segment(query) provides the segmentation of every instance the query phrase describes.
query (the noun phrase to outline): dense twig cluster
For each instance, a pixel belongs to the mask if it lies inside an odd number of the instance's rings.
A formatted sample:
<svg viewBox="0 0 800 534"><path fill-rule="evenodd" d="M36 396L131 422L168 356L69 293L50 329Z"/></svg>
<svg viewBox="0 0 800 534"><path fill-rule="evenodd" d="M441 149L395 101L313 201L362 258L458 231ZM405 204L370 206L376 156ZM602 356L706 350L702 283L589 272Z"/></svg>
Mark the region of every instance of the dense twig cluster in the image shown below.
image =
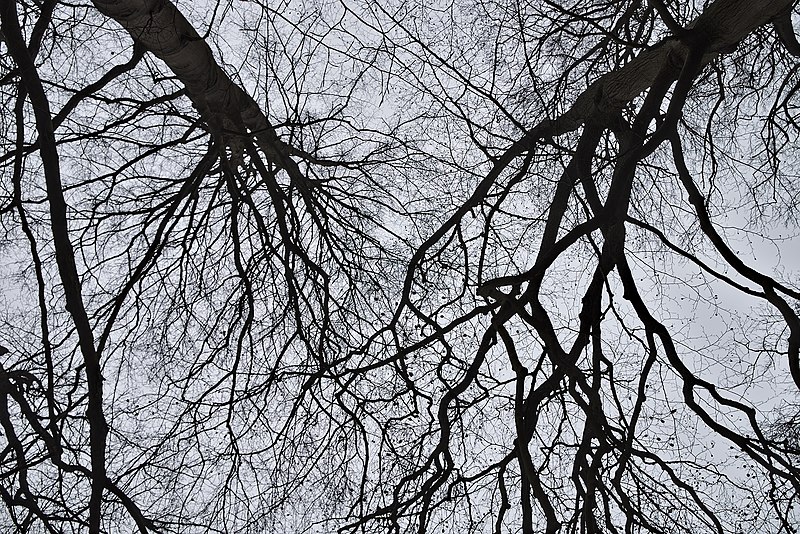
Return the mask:
<svg viewBox="0 0 800 534"><path fill-rule="evenodd" d="M717 0L704 6L674 2L322 2L174 4L166 0L76 3L2 0L1 93L3 99L0 204L3 317L0 351L0 494L6 508L0 526L28 532L435 532L796 532L800 483L796 397L800 381L800 289L785 257L771 266L762 257L796 243L798 44L791 26L792 1Z"/></svg>

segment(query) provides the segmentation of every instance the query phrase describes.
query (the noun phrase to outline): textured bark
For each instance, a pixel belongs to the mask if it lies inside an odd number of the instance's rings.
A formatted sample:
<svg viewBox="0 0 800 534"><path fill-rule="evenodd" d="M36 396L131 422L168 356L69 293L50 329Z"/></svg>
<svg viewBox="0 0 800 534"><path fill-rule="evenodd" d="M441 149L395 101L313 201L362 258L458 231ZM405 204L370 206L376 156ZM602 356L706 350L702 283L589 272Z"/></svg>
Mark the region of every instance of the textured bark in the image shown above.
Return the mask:
<svg viewBox="0 0 800 534"><path fill-rule="evenodd" d="M794 31L790 10L785 13L780 15L774 19L773 23L775 30L784 46L789 53L796 57L800 57L800 44L798 41Z"/></svg>
<svg viewBox="0 0 800 534"><path fill-rule="evenodd" d="M188 96L215 134L219 135L227 146L238 146L237 138L247 135L256 137L261 147L272 162L282 168L289 170L295 166L289 161L289 147L280 140L257 103L223 71L215 59L209 46L172 2L163 0L107 1L93 0L97 9L123 26L135 41L164 62L185 86Z"/></svg>
<svg viewBox="0 0 800 534"><path fill-rule="evenodd" d="M676 79L692 47L703 47L702 64L707 64L720 55L734 50L738 43L754 30L786 15L793 5L793 0L717 0L690 24L682 34L665 39L618 70L603 75L580 95L570 110L556 120L554 135L576 129L588 119L601 118L617 112L639 95L651 87L657 76L665 69L672 78Z"/></svg>
<svg viewBox="0 0 800 534"><path fill-rule="evenodd" d="M188 95L207 122L224 136L228 144L238 135L254 135L267 156L280 167L291 171L294 165L289 159L292 149L280 140L257 103L221 69L208 45L170 0L107 1L93 0L94 5L102 12L122 25L136 41L165 62L186 87ZM752 31L772 21L792 8L793 0L716 0L679 35L666 39L619 69L602 76L581 94L571 109L555 121L547 121L539 126L548 129L553 136L577 129L588 119L602 117L617 111L650 87L661 71L669 68L676 79L691 46L704 46L703 64L708 63L720 54L731 50Z"/></svg>

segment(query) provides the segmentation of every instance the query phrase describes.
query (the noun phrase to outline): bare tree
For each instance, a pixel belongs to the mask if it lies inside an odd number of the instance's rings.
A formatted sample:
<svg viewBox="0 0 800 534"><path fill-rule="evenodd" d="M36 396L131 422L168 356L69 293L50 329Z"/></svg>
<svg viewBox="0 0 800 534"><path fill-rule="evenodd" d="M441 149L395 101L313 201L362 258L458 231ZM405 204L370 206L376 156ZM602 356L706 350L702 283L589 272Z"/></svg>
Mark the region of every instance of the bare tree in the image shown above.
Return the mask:
<svg viewBox="0 0 800 534"><path fill-rule="evenodd" d="M716 0L705 5L662 1L381 3L352 1L179 3L151 0L74 3L1 0L2 179L3 325L0 334L0 493L7 511L0 524L24 532L435 532L796 532L799 480L796 407L800 377L800 291L790 258L797 243L797 43L788 0Z"/></svg>

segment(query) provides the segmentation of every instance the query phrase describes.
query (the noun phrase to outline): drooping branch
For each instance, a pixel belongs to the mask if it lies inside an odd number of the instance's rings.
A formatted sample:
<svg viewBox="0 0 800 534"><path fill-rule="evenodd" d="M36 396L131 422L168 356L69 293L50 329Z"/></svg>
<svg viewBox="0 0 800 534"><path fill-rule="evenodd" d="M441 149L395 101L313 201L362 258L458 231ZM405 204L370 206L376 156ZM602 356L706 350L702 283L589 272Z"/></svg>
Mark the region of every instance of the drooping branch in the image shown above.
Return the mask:
<svg viewBox="0 0 800 534"><path fill-rule="evenodd" d="M96 350L93 333L82 295L81 283L76 263L75 252L69 232L67 204L64 195L58 154L49 102L35 65L23 38L17 14L16 3L12 0L3 0L0 4L0 15L4 40L10 54L19 68L22 87L32 105L39 141L39 153L41 157L50 215L50 224L60 280L63 288L65 304L76 330L86 372L88 398L87 417L89 424L92 489L89 505L89 533L99 533L101 528L103 495L106 484L106 442L108 427L103 410L103 380L99 356Z"/></svg>

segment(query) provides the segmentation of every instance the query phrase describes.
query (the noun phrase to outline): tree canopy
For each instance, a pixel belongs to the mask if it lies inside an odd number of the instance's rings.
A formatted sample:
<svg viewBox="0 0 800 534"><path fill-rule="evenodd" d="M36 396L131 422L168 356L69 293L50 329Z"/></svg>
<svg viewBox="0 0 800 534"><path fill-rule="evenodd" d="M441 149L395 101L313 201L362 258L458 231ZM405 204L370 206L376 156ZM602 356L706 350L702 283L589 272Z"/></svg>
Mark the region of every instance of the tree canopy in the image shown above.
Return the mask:
<svg viewBox="0 0 800 534"><path fill-rule="evenodd" d="M800 522L800 231L800 95L800 53L789 0L638 1L397 0L111 1L0 0L0 166L0 432L0 528L29 532L284 532L647 533L795 533Z"/></svg>

